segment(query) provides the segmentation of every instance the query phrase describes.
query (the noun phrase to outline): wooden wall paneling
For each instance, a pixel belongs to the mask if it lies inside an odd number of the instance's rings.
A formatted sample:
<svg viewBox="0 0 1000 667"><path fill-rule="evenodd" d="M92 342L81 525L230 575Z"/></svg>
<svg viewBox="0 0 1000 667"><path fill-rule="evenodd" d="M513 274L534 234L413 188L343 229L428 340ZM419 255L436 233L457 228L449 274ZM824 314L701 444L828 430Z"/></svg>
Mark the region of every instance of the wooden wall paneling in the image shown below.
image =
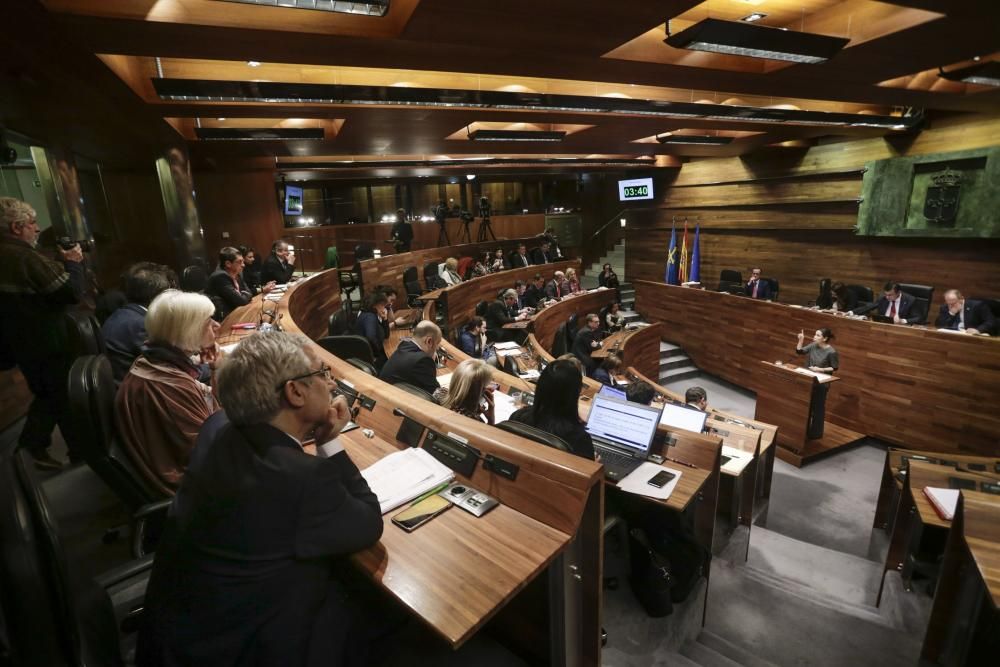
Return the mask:
<svg viewBox="0 0 1000 667"><path fill-rule="evenodd" d="M672 208L701 207L726 207L746 205L856 201L860 194L862 183L860 174L849 174L845 176L833 176L820 180L781 181L770 183L747 182L738 184L708 185L690 188L671 188L664 194L663 202Z"/></svg>
<svg viewBox="0 0 1000 667"><path fill-rule="evenodd" d="M622 344L620 350L620 355L625 365L634 367L640 373L648 377L659 377L660 343L663 337L664 324L654 323L649 326L640 329L629 335Z"/></svg>
<svg viewBox="0 0 1000 667"><path fill-rule="evenodd" d="M743 206L722 208L662 208L630 214L630 224L641 226L643 230L669 228L672 223L683 229L683 220L688 219L690 229L697 223L705 230L780 230L825 229L852 230L857 222L858 207L855 201L845 202L826 202L815 204Z"/></svg>
<svg viewBox="0 0 1000 667"><path fill-rule="evenodd" d="M801 362L794 353L796 333L828 326L833 329L841 366L838 376L842 379L831 388L827 403L827 421L913 449L990 456L1000 455L1000 416L990 409L984 397L1000 395L1000 339L944 334L933 330L844 319L813 311L712 292L637 281L637 309L651 321L667 322L666 339L683 347L700 369L757 392L762 389L761 361Z"/></svg>
<svg viewBox="0 0 1000 667"><path fill-rule="evenodd" d="M597 314L605 306L614 301L616 295L614 290L601 290L587 293L565 299L536 313L531 319L531 325L533 333L539 344L546 350L551 350L556 330L563 323L573 314L578 315L578 332L585 326L584 317L591 313Z"/></svg>
<svg viewBox="0 0 1000 667"><path fill-rule="evenodd" d="M209 262L215 263L221 247L246 245L256 250L258 262L264 260L270 252L272 244L285 235L282 216L278 208L274 174L272 170L231 172L197 171L193 173L200 221L204 233ZM304 257L312 269L318 268L313 257ZM303 258L297 255L297 261Z"/></svg>
<svg viewBox="0 0 1000 667"><path fill-rule="evenodd" d="M118 276L126 267L137 261L153 261L171 266L179 272L183 267L179 266L173 243L168 235L165 212L160 187L155 170L151 163L148 170L104 170L101 174L108 203L109 215L114 231L114 239L109 243L102 243L97 251L100 255L101 267L100 279L103 287L116 287Z"/></svg>

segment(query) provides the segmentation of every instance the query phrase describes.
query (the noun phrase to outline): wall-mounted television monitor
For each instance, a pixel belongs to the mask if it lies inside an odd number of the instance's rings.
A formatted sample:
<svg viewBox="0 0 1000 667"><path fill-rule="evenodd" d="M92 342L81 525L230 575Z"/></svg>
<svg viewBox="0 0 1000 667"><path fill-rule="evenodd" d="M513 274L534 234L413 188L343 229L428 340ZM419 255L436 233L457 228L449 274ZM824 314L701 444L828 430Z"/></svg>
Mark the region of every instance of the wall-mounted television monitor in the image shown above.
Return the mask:
<svg viewBox="0 0 1000 667"><path fill-rule="evenodd" d="M641 178L637 179L618 180L618 189L620 201L646 200L650 200L654 198L653 183L653 178Z"/></svg>
<svg viewBox="0 0 1000 667"><path fill-rule="evenodd" d="M303 210L303 188L298 186L286 185L285 190L285 215L292 216L302 215Z"/></svg>

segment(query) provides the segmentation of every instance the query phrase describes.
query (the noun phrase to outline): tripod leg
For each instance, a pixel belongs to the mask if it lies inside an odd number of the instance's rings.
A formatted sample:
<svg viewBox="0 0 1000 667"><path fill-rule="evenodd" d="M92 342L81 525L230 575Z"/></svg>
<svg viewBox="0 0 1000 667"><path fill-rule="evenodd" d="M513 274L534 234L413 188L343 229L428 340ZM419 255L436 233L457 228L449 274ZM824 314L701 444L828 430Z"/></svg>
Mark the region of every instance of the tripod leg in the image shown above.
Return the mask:
<svg viewBox="0 0 1000 667"><path fill-rule="evenodd" d="M438 240L438 246L446 246L451 245L450 240L448 236L446 226L445 224L440 224L440 230Z"/></svg>

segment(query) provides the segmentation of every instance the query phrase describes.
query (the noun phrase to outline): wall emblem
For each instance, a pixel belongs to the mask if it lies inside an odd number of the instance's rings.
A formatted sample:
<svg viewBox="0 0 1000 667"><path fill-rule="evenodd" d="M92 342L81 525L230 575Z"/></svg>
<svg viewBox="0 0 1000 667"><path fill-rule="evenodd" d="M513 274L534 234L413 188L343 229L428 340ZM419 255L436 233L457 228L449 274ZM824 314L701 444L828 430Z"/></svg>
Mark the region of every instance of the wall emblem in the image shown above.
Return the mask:
<svg viewBox="0 0 1000 667"><path fill-rule="evenodd" d="M923 213L926 220L933 223L954 225L957 215L960 197L962 173L948 168L931 178L933 184L928 187L925 199Z"/></svg>

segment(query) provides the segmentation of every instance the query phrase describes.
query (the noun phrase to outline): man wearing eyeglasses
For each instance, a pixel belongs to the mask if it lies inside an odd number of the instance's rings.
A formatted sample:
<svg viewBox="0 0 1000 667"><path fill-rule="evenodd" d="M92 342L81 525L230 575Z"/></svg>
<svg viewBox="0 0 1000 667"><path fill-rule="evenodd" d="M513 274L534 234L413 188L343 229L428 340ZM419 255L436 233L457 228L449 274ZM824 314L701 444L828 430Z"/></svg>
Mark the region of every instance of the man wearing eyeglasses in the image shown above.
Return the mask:
<svg viewBox="0 0 1000 667"><path fill-rule="evenodd" d="M4 196L0 200L0 288L6 308L3 324L0 328L0 366L8 368L16 364L21 370L34 397L29 409L18 443L30 452L40 470L59 470L63 465L48 453L52 432L57 423L62 423L64 433L67 429L68 401L67 385L69 369L73 360L67 336L66 315L68 306L78 303L84 290L85 276L80 245L67 250L57 246L58 261L54 261L36 250L40 231L35 210L25 202Z"/></svg>
<svg viewBox="0 0 1000 667"><path fill-rule="evenodd" d="M383 524L378 501L336 437L351 416L344 398L331 399L332 379L316 347L303 336L268 331L245 338L225 359L216 373L217 395L224 409L204 422L169 516L167 528L156 553L137 650L137 665L236 665L248 660L256 665L365 664L365 630L347 589L345 556L374 544L381 536ZM305 452L302 445L315 438L316 456Z"/></svg>

